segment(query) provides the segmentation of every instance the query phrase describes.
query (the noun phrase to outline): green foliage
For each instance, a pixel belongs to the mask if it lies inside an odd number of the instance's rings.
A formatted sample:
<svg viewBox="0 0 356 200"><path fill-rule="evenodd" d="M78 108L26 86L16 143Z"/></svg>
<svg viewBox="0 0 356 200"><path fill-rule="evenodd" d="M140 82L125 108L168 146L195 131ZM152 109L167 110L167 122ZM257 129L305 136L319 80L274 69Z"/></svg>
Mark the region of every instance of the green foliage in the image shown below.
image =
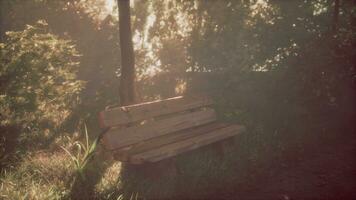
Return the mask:
<svg viewBox="0 0 356 200"><path fill-rule="evenodd" d="M355 63L356 54L355 47L355 5L350 1L342 1L339 15L338 30L334 32L331 28L333 26L334 4L329 1L313 0L309 1L177 1L152 1L152 10L157 18L149 30L149 39L152 43L153 57L164 72L157 74L154 78L146 79L147 83L142 84L148 97L165 97L175 95L174 90L180 80L187 83L188 92L197 93L203 92L214 96L221 119L246 125L249 131L247 135L248 144L244 144L245 159L241 162L236 163L236 168L249 162L248 159L254 159L261 164L265 161L273 162L296 144L301 149L305 147L307 142L324 135L325 131L337 127L344 131L330 131L329 134L338 137L354 135L354 120L356 115L355 76L356 72ZM124 183L147 195L159 193L160 183L150 185L146 183L144 178L137 180L133 178ZM212 178L216 169L199 176L206 169L201 167L196 174L193 171L189 179L193 186L188 185L189 181L185 180L183 190L192 189L187 196L197 193L194 178L201 180ZM258 167L252 164L244 170L253 174ZM238 149L235 153L235 161L240 159ZM234 178L246 180L240 173ZM210 161L197 161L198 164L203 165ZM182 166L190 166L191 162L185 162ZM232 184L239 182L235 179Z"/></svg>
<svg viewBox="0 0 356 200"><path fill-rule="evenodd" d="M48 24L48 28L52 34L56 35L62 38L70 39L81 56L75 58L78 63L77 68L77 79L85 81L86 85L82 89L80 96L81 101L79 106L71 112L76 113L66 120L64 126L66 132L74 132L80 125L80 119L85 119L88 123L89 129L96 128L95 133L98 128L95 124L96 120L96 114L106 106L118 102L118 96L116 92L119 84L118 74L119 68L120 55L118 41L117 19L113 16L109 15L103 7L105 0L66 0L62 1L42 0L15 1L9 0L3 0L1 7L1 22L0 39L4 44L5 35L5 31L23 30L27 24L33 24L39 20L45 20ZM29 15L24 15L27 11L31 11Z"/></svg>
<svg viewBox="0 0 356 200"><path fill-rule="evenodd" d="M132 17L139 91L142 100L167 97L177 95L176 88L181 85L187 87L187 92L213 94L221 119L246 125L249 131L239 138L226 159L220 160L211 147L177 157L178 166L182 174L177 178L166 176L157 181L150 179L136 171L130 171L118 180L120 167L117 163L101 177L100 165L109 161L90 162L98 141L89 143L87 130L84 144L78 140L65 147L69 157L61 151L25 159L1 177L3 198L17 199L31 191L29 198L50 199L69 198L73 179L79 173L87 179L76 187L78 198L95 197L103 199L124 198L130 199L173 195L177 191L183 198L212 198L211 194L225 193L227 187L240 188L253 183L254 176L264 169L270 170L265 163L277 163L292 148L303 150L307 141L319 140L327 129L334 139L353 131L356 107L355 64L356 53L355 42L355 4L349 0L341 1L337 30L333 30L334 1L321 0L299 1L254 0L246 1L227 0L223 1L207 1L203 0L185 1L178 0L152 1L133 1ZM67 120L66 127L76 128L79 120L84 118L90 126L89 130L97 125L96 112L106 106L118 102L119 53L117 23L116 16L102 16L104 0L68 0L62 1L40 0L17 1L3 0L0 7L1 11L0 116L1 123L0 132L10 136L19 131L33 135L39 131L52 132ZM49 24L40 23L33 26L26 26L40 19L45 19ZM61 39L57 36L74 39L75 43ZM0 149L5 148L1 143L4 139L3 134L0 140ZM80 80L88 81L84 89ZM80 103L77 97L82 88ZM22 14L29 9L31 14ZM86 187L98 183L94 188ZM5 38L5 31L11 31ZM148 71L162 71L156 74ZM63 142L65 137L58 137Z"/></svg>
<svg viewBox="0 0 356 200"><path fill-rule="evenodd" d="M69 40L63 40L48 32L47 25L45 21L40 21L33 26L27 25L26 30L14 32L8 32L6 41L1 45L0 90L0 116L1 126L19 126L22 132L31 133L50 128L58 128L69 115L78 102L78 96L83 86L83 82L76 79L76 74L78 67L78 59L79 55L74 46Z"/></svg>
<svg viewBox="0 0 356 200"><path fill-rule="evenodd" d="M74 167L82 180L86 180L85 174L85 170L87 167L90 161L93 157L99 141L99 137L97 137L90 145L88 132L86 124L85 124L85 131L84 129L85 135L85 144L83 144L80 140L76 141L71 144L72 147L76 148L76 152L71 154L71 150L65 147L61 146L62 149L69 155L72 160Z"/></svg>

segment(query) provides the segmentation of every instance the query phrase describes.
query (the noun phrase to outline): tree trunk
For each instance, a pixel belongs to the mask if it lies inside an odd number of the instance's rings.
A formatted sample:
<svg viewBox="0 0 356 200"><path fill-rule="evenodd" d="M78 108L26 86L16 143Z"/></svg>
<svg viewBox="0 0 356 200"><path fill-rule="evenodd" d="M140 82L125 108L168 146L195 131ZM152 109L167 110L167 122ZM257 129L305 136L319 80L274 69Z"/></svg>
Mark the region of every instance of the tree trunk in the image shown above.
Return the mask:
<svg viewBox="0 0 356 200"><path fill-rule="evenodd" d="M158 186L164 190L151 190L154 191L159 191L159 193L152 194L149 192L143 196L153 197L151 199L166 199L173 196L175 188L176 163L174 159L170 159L152 164L133 165L126 163L123 164L121 170L122 183L124 194L127 194L128 199L133 194L132 192L140 190L141 183L145 183L144 179L151 181L150 185L155 186L160 185ZM121 65L120 94L120 105L123 106L132 104L136 102L135 79L134 54L131 29L130 16L130 9L129 0L117 0L119 11L119 27L121 51ZM132 184L135 180L139 180L137 184ZM146 189L147 185L144 184L141 186ZM163 180L161 182L156 180Z"/></svg>
<svg viewBox="0 0 356 200"><path fill-rule="evenodd" d="M340 6L340 0L335 0L334 3L334 11L333 16L332 29L333 33L336 33L338 29L339 18Z"/></svg>
<svg viewBox="0 0 356 200"><path fill-rule="evenodd" d="M133 46L131 29L130 10L130 0L117 0L118 5L119 9L119 31L120 35L121 57L121 72L119 93L120 95L120 104L123 106L135 103L135 70L134 53Z"/></svg>

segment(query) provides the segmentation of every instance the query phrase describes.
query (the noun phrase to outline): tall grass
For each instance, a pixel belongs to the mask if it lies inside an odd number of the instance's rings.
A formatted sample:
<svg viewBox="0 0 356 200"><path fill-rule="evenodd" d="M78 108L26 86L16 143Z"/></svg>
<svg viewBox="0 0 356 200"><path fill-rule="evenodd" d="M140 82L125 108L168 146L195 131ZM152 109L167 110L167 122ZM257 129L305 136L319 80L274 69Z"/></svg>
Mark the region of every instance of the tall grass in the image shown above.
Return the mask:
<svg viewBox="0 0 356 200"><path fill-rule="evenodd" d="M96 149L99 142L100 137L97 137L91 144L89 141L89 137L87 127L88 126L84 125L85 139L85 144L83 143L79 140L75 141L72 145L76 149L72 153L70 149L63 146L60 147L67 153L71 159L74 167L76 171L84 181L85 179L85 174L84 172L89 162L93 157Z"/></svg>
<svg viewBox="0 0 356 200"><path fill-rule="evenodd" d="M95 151L99 151L98 138L91 142L89 137L87 128L85 126L83 140L81 141L65 136L60 137L46 150L37 150L29 151L25 154L19 155L16 163L12 163L5 169L1 171L0 178L0 199L12 200L23 199L45 200L50 199L116 199L121 196L120 189L119 174L122 165L109 159L99 159L103 157L94 158ZM78 196L73 197L73 190L76 190ZM73 187L79 182L78 187ZM93 186L89 189L88 185Z"/></svg>
<svg viewBox="0 0 356 200"><path fill-rule="evenodd" d="M0 178L0 199L16 200L17 199L62 199L68 197L74 171L73 167L69 163L68 157L64 153L56 152L58 153L37 152L29 153L22 158L17 166L13 166L2 171Z"/></svg>

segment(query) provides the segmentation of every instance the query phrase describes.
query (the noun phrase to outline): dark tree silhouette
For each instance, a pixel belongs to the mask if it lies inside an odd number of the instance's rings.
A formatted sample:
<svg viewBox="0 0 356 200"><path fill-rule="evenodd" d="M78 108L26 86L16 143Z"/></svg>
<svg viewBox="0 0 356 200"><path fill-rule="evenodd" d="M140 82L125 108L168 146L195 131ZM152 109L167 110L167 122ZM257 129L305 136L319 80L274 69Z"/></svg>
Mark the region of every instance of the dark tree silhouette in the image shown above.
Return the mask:
<svg viewBox="0 0 356 200"><path fill-rule="evenodd" d="M120 105L127 105L131 104L135 102L135 69L134 52L133 48L131 28L130 13L130 4L129 0L118 0L119 14L119 31L120 35L121 57L121 70L120 89L119 94L120 92Z"/></svg>
<svg viewBox="0 0 356 200"><path fill-rule="evenodd" d="M333 18L332 31L335 32L336 32L338 28L339 14L340 10L339 12L340 8L340 2L339 0L335 0L334 3L334 9Z"/></svg>

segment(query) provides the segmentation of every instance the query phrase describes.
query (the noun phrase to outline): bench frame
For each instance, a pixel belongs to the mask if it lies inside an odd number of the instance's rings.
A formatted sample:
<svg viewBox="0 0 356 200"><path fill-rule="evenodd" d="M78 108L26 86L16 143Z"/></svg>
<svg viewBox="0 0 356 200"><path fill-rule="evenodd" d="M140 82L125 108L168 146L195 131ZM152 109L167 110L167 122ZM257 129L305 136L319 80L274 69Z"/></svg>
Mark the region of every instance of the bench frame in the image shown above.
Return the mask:
<svg viewBox="0 0 356 200"><path fill-rule="evenodd" d="M215 110L211 107L213 104L209 98L200 96L190 97L179 96L172 98L121 107L111 107L99 113L99 122L102 128L107 129L102 138L105 148L113 152L116 159L133 164L154 163L207 145L233 137L244 131L244 127L240 125L234 125L217 122Z"/></svg>

